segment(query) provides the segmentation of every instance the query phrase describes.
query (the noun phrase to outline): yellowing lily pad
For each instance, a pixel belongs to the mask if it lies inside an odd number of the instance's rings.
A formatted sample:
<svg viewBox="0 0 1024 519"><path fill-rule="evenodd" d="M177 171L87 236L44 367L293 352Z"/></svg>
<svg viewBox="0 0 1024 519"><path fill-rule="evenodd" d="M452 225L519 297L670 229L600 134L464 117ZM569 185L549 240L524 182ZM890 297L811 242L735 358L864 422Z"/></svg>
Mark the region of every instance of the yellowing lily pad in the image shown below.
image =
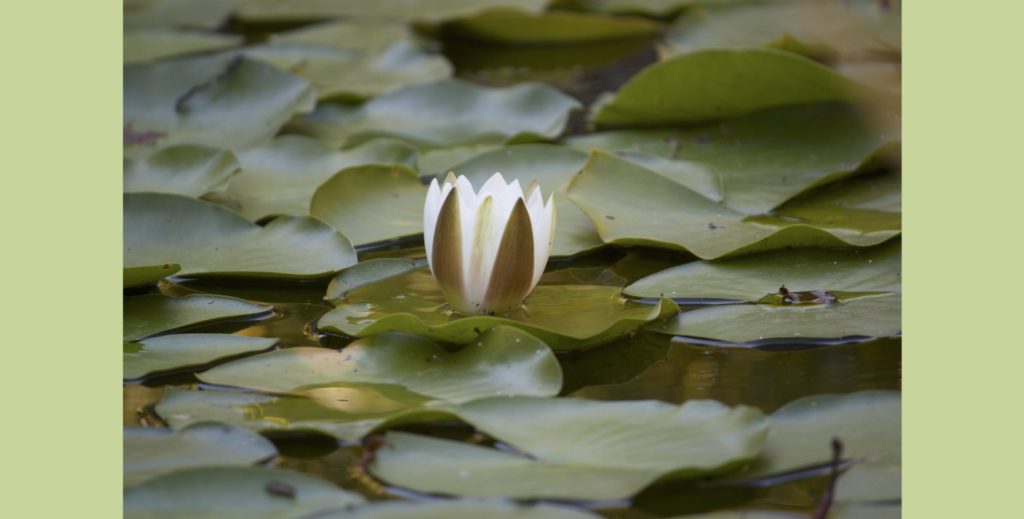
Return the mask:
<svg viewBox="0 0 1024 519"><path fill-rule="evenodd" d="M499 144L514 140L554 139L561 134L566 125L570 111L581 106L577 101L549 86L537 83L525 83L502 88L480 86L458 79L448 79L430 83L412 86L373 99L361 105L321 104L312 114L302 117L291 125L294 129L311 135L331 145L349 147L372 138L386 136L405 140L424 148L479 144Z"/></svg>
<svg viewBox="0 0 1024 519"><path fill-rule="evenodd" d="M192 367L200 367L220 359L267 350L279 341L275 338L250 337L226 334L188 333L149 338L138 342L128 342L124 343L123 366L123 378L132 379L155 373Z"/></svg>
<svg viewBox="0 0 1024 519"><path fill-rule="evenodd" d="M279 217L263 227L254 224L235 212L217 205L178 195L151 193L124 194L124 267L131 267L173 262L181 264L181 276L241 276L283 278L311 278L327 276L356 262L355 252L347 238L319 220L309 217Z"/></svg>
<svg viewBox="0 0 1024 519"><path fill-rule="evenodd" d="M510 10L491 10L469 17L451 21L442 28L443 35L476 40L498 42L507 44L572 43L629 38L640 38L652 36L661 31L662 25L646 18L614 17L593 13L562 11L551 11L537 14Z"/></svg>
<svg viewBox="0 0 1024 519"><path fill-rule="evenodd" d="M123 308L123 340L138 340L160 333L190 326L228 319L269 315L273 308L230 297L198 294L178 298L157 294L125 297Z"/></svg>
<svg viewBox="0 0 1024 519"><path fill-rule="evenodd" d="M343 170L322 184L313 195L310 205L309 213L344 233L356 246L401 237L423 233L423 205L427 190L414 170L399 166L366 165Z"/></svg>
<svg viewBox="0 0 1024 519"><path fill-rule="evenodd" d="M350 291L338 307L321 317L319 324L320 330L360 337L387 331L404 331L441 341L465 344L475 341L480 333L498 325L512 326L529 332L556 350L585 348L620 337L644 323L669 316L678 311L678 307L668 299L653 305L646 305L629 301L621 296L617 287L593 285L539 285L527 298L524 307L502 315L456 315L449 309L438 285L427 269L419 269L395 276Z"/></svg>
<svg viewBox="0 0 1024 519"><path fill-rule="evenodd" d="M143 158L135 160L127 159L124 162L123 192L154 192L178 194L193 197L197 197L217 189L226 183L239 170L239 164L234 155L229 151L197 145L181 145L163 149Z"/></svg>

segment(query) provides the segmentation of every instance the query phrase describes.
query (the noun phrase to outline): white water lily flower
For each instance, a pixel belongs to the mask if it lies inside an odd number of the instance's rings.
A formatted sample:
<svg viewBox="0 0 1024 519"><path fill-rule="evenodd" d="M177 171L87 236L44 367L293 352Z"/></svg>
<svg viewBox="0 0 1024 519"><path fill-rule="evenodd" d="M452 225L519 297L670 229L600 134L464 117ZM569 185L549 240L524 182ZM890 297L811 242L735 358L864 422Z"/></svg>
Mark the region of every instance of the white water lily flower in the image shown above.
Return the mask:
<svg viewBox="0 0 1024 519"><path fill-rule="evenodd" d="M435 179L429 187L424 206L424 241L429 265L447 300L454 309L467 313L488 313L510 310L520 305L536 285L544 271L553 241L555 224L554 197L550 196L545 204L537 184L533 182L524 194L517 179L507 184L500 173L495 173L476 193L467 178L450 173L442 185Z"/></svg>

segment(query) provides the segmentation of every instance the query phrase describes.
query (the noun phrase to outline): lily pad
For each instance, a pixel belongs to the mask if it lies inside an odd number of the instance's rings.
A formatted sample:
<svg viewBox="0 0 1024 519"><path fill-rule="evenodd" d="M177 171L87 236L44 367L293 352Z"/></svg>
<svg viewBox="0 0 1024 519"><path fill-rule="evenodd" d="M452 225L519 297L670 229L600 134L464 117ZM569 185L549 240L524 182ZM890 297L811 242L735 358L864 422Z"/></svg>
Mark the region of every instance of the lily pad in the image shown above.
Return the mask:
<svg viewBox="0 0 1024 519"><path fill-rule="evenodd" d="M217 29L227 21L240 0L125 0L123 4L123 19L125 27L187 27L211 30Z"/></svg>
<svg viewBox="0 0 1024 519"><path fill-rule="evenodd" d="M318 323L321 330L359 337L363 337L386 331L400 331L417 334L439 341L466 344L475 341L480 333L498 325L507 325L525 330L556 350L580 349L606 342L623 335L647 322L666 317L678 311L678 307L668 299L653 305L645 305L625 300L617 287L593 285L539 285L527 298L524 307L502 315L481 315L459 316L448 310L444 297L429 270L419 269L352 290L339 306L322 317Z"/></svg>
<svg viewBox="0 0 1024 519"><path fill-rule="evenodd" d="M138 29L125 31L123 37L123 63L131 63L153 61L169 57L202 52L218 51L238 46L243 42L244 38L240 36L203 32L191 30L159 29Z"/></svg>
<svg viewBox="0 0 1024 519"><path fill-rule="evenodd" d="M425 258L416 260L403 258L381 258L361 262L345 269L340 272L333 278L328 286L324 299L336 305L345 299L349 291L380 280L402 274L412 270L421 268L427 265Z"/></svg>
<svg viewBox="0 0 1024 519"><path fill-rule="evenodd" d="M593 223L581 209L574 204L568 196L561 192L555 192L554 198L556 217L556 224L555 235L551 251L551 257L558 257L571 256L594 250L603 246L604 244Z"/></svg>
<svg viewBox="0 0 1024 519"><path fill-rule="evenodd" d="M424 148L479 144L500 144L513 140L520 141L556 138L564 130L570 111L581 107L577 101L549 86L538 83L525 83L502 88L480 86L458 79L448 79L430 83L412 86L373 99L361 105L321 104L312 114L302 117L291 125L294 129L311 135L331 145L349 147L375 137L388 136L408 141Z"/></svg>
<svg viewBox="0 0 1024 519"><path fill-rule="evenodd" d="M703 259L713 259L787 247L818 246L831 247L876 245L898 234L898 230L883 229L870 232L846 228L847 221L823 229L807 223L778 221L752 223L738 212L706 198L678 183L629 161L603 151L594 150L581 174L575 177L569 188L569 197L592 220L605 243L663 247L688 251Z"/></svg>
<svg viewBox="0 0 1024 519"><path fill-rule="evenodd" d="M862 112L848 105L826 103L817 105L776 108L702 127L686 130L622 130L582 136L569 141L573 147L588 149L598 148L614 151L715 200L723 200L727 206L744 214L760 214L771 210L797 195L817 186L833 182L863 169L872 163L875 156L892 145L898 136L877 129L863 118ZM675 173L672 167L679 160L698 163L709 168L721 183L722 196L708 196L707 177ZM657 156L672 161L656 161Z"/></svg>
<svg viewBox="0 0 1024 519"><path fill-rule="evenodd" d="M377 139L345 151L334 150L311 138L297 135L281 135L266 146L239 151L237 155L242 167L241 173L232 178L226 190L226 196L235 209L244 216L255 221L268 216L308 214L310 202L317 187L345 168L370 164L414 166L416 157L415 149L403 143L388 139Z"/></svg>
<svg viewBox="0 0 1024 519"><path fill-rule="evenodd" d="M309 207L310 214L329 224L349 237L356 246L411 235L423 233L423 203L428 189L420 181L415 171L401 166L366 165L343 170L319 186L313 196Z"/></svg>
<svg viewBox="0 0 1024 519"><path fill-rule="evenodd" d="M354 508L347 508L317 514L316 519L476 519L482 518L495 519L598 519L602 517L586 511L552 504L540 504L530 505L501 500L467 500L405 501L393 501L377 502Z"/></svg>
<svg viewBox="0 0 1024 519"><path fill-rule="evenodd" d="M437 399L459 403L488 396L515 395L554 396L560 391L562 382L561 369L551 350L536 338L515 328L496 327L481 335L477 344L452 354L432 341L410 334L386 333L355 341L341 350L322 348L289 348L247 358L221 365L198 375L204 382L276 393L286 393L313 387L329 387L335 384L386 384L400 386L409 391Z"/></svg>
<svg viewBox="0 0 1024 519"><path fill-rule="evenodd" d="M289 31L272 34L268 42L273 45L282 44L286 45L301 44L371 52L379 51L390 47L399 41L417 41L418 37L408 24L384 20L347 20L343 19L316 24Z"/></svg>
<svg viewBox="0 0 1024 519"><path fill-rule="evenodd" d="M156 146L166 147L178 144L200 144L227 149L242 148L266 143L294 114L311 111L315 104L315 93L306 82L268 64L242 57L221 54L212 56L127 65L123 68L125 153L130 156L145 154Z"/></svg>
<svg viewBox="0 0 1024 519"><path fill-rule="evenodd" d="M208 466L249 465L268 459L276 455L277 451L273 444L261 436L248 430L227 425L208 422L195 424L177 431L160 428L124 428L124 485L130 486L162 474L182 469Z"/></svg>
<svg viewBox="0 0 1024 519"><path fill-rule="evenodd" d="M349 17L403 21L436 22L459 17L469 16L489 9L500 8L516 9L531 12L539 12L545 8L549 0L411 0L368 3L362 0L334 0L330 2L319 0L292 0L285 2L274 0L246 0L240 5L236 15L242 20L251 22L288 21L305 21Z"/></svg>
<svg viewBox="0 0 1024 519"><path fill-rule="evenodd" d="M124 192L154 192L178 194L195 198L215 190L226 183L230 177L238 171L239 165L234 155L229 151L197 145L181 145L162 149L144 158L133 160L128 158L124 162L124 172L123 187Z"/></svg>
<svg viewBox="0 0 1024 519"><path fill-rule="evenodd" d="M361 496L342 489L327 481L290 470L247 467L214 467L183 470L158 477L126 490L124 496L124 519L146 518L155 519L189 518L194 519L275 519L285 517L297 517L341 506L358 504L364 501Z"/></svg>
<svg viewBox="0 0 1024 519"><path fill-rule="evenodd" d="M169 297L158 293L125 298L123 306L123 340L139 340L159 333L216 321L269 314L273 310L272 306L261 305L230 297L209 295L190 295L182 297Z"/></svg>
<svg viewBox="0 0 1024 519"><path fill-rule="evenodd" d="M805 305L722 305L697 309L679 314L675 318L653 325L647 329L661 333L735 343L744 343L774 339L829 339L851 337L887 337L899 334L902 330L900 293L876 296L867 296L831 304Z"/></svg>
<svg viewBox="0 0 1024 519"><path fill-rule="evenodd" d="M461 164L479 155L503 147L498 144L480 144L476 145L455 146L448 148L438 148L420 151L417 156L417 165L416 169L420 172L421 176L442 178L457 165Z"/></svg>
<svg viewBox="0 0 1024 519"><path fill-rule="evenodd" d="M617 14L644 14L657 17L666 17L676 13L684 8L698 6L711 2L717 3L732 2L742 2L748 0L590 0L587 4L588 8L596 11Z"/></svg>
<svg viewBox="0 0 1024 519"><path fill-rule="evenodd" d="M689 124L741 115L772 107L835 101L853 101L867 96L867 89L824 66L802 56L772 49L710 49L679 55L652 65L637 74L614 95L594 106L593 122L600 126Z"/></svg>
<svg viewBox="0 0 1024 519"><path fill-rule="evenodd" d="M314 278L331 274L356 262L355 252L347 238L319 220L309 217L280 217L261 228L235 212L217 205L178 195L150 193L124 194L124 263L126 267L145 266L172 261L181 264L180 275L193 277L210 276L241 276L283 278Z"/></svg>
<svg viewBox="0 0 1024 519"><path fill-rule="evenodd" d="M134 379L153 373L191 367L199 367L221 359L235 356L246 353L254 353L268 349L279 341L275 338L250 337L226 334L191 333L155 337L137 342L128 342L124 343L123 374L124 379Z"/></svg>
<svg viewBox="0 0 1024 519"><path fill-rule="evenodd" d="M745 407L729 408L713 401L691 401L679 406L653 401L625 402L599 402L576 399L549 399L518 397L477 400L458 408L459 416L487 433L518 448L523 454L499 451L478 446L396 432L387 433L387 445L379 450L369 470L389 483L425 492L475 496L504 496L526 498L612 499L629 497L661 477L694 477L721 472L757 456L767 432L767 423L760 411Z"/></svg>
<svg viewBox="0 0 1024 519"><path fill-rule="evenodd" d="M180 270L180 265L175 263L165 263L163 264L131 267L123 268L123 286L125 289L145 286L155 283L164 278L174 274Z"/></svg>
<svg viewBox="0 0 1024 519"><path fill-rule="evenodd" d="M901 244L897 241L872 248L851 250L808 248L767 252L728 260L713 262L698 261L685 264L642 278L626 288L624 294L635 297L707 298L755 302L783 285L791 291L820 290L854 292L901 292Z"/></svg>
<svg viewBox="0 0 1024 519"><path fill-rule="evenodd" d="M564 44L628 38L642 38L654 35L661 31L662 25L646 18L612 17L594 13L561 11L553 11L538 13L508 10L490 10L471 17L454 20L442 27L442 34L454 37L507 44L534 44L547 43Z"/></svg>
<svg viewBox="0 0 1024 519"><path fill-rule="evenodd" d="M425 52L409 41L399 41L388 48L373 53L304 44L279 44L250 47L245 50L245 54L255 59L269 63L308 81L316 91L319 99L336 99L359 100L384 94L415 84L431 82L452 76L452 65L442 56Z"/></svg>

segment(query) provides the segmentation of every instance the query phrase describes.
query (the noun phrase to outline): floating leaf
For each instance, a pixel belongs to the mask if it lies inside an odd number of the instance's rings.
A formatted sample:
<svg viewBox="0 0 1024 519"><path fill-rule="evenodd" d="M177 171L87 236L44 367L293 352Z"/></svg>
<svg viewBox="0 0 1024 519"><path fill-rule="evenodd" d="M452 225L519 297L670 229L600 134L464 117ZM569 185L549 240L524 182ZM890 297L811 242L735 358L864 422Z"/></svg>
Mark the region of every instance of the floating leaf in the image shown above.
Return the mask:
<svg viewBox="0 0 1024 519"><path fill-rule="evenodd" d="M787 247L814 246L868 246L880 243L900 232L888 230L865 232L832 224L826 229L797 222L781 224L772 220L772 226L748 222L740 213L706 198L678 183L626 160L602 151L593 151L582 173L575 177L569 189L569 197L592 220L605 243L664 247L688 251L705 260Z"/></svg>
<svg viewBox="0 0 1024 519"><path fill-rule="evenodd" d="M534 13L506 10L490 10L474 16L451 21L441 29L446 36L510 44L565 43L576 43L605 40L649 37L661 31L661 25L646 18L611 17L593 13L560 11Z"/></svg>
<svg viewBox="0 0 1024 519"><path fill-rule="evenodd" d="M125 152L131 156L143 155L157 145L164 147L180 144L200 144L228 149L258 145L268 141L294 114L313 110L316 95L307 83L267 64L245 58L220 54L211 56L124 66L124 106Z"/></svg>
<svg viewBox="0 0 1024 519"><path fill-rule="evenodd" d="M351 146L375 137L388 136L406 140L422 147L445 147L474 144L498 144L513 140L553 139L562 133L570 111L580 106L577 101L549 86L537 83L525 83L503 88L482 87L459 79L449 79L421 85L416 85L375 98L361 105L321 104L315 112L292 123L295 129L311 135L332 145Z"/></svg>
<svg viewBox="0 0 1024 519"><path fill-rule="evenodd" d="M242 167L241 173L232 178L226 190L226 196L241 214L252 220L258 220L267 216L308 214L311 199L317 187L343 169L368 164L391 164L412 167L415 163L416 154L415 149L403 143L388 139L376 139L358 147L343 151L334 150L313 139L297 135L281 135L266 146L239 151L237 155Z"/></svg>
<svg viewBox="0 0 1024 519"><path fill-rule="evenodd" d="M131 486L159 475L187 468L224 465L250 465L267 459L277 454L277 450L271 442L248 430L221 424L207 422L195 424L177 431L160 428L124 428L124 485Z"/></svg>
<svg viewBox="0 0 1024 519"><path fill-rule="evenodd" d="M217 467L183 470L158 477L126 490L124 496L124 519L147 518L236 519L273 519L285 517L297 517L337 507L362 503L363 497L341 489L327 481L290 470L261 468Z"/></svg>
<svg viewBox="0 0 1024 519"><path fill-rule="evenodd" d="M190 295L182 297L170 297L159 294L151 294L125 298L123 308L123 340L138 340L163 332L190 326L228 319L257 316L271 312L273 307L253 303L230 297L209 295Z"/></svg>
<svg viewBox="0 0 1024 519"><path fill-rule="evenodd" d="M549 0L410 0L366 3L362 0L334 0L330 2L319 0L292 0L285 2L274 0L246 0L240 6L236 14L241 20L253 22L282 21L305 21L349 17L403 21L437 22L453 18L469 16L489 9L500 8L507 8L533 12L539 12L545 8Z"/></svg>
<svg viewBox="0 0 1024 519"><path fill-rule="evenodd" d="M164 278L174 274L180 270L180 265L175 263L165 263L163 264L131 267L123 268L123 286L125 289L149 285L155 283Z"/></svg>
<svg viewBox="0 0 1024 519"><path fill-rule="evenodd" d="M133 160L128 158L124 162L123 191L128 192L154 192L178 194L192 197L196 197L215 190L227 182L229 178L238 171L239 165L234 155L229 151L197 145L181 145L162 149L144 158Z"/></svg>
<svg viewBox="0 0 1024 519"><path fill-rule="evenodd" d="M666 17L688 7L698 6L710 2L706 0L589 0L587 4L588 8L596 11L617 14L644 14L659 17ZM747 0L710 0L716 2L741 2Z"/></svg>
<svg viewBox="0 0 1024 519"><path fill-rule="evenodd" d="M808 248L767 252L728 260L713 262L700 261L684 264L646 277L625 288L624 293L634 297L709 298L754 302L781 286L793 291L823 290L853 292L901 292L901 243L896 241L872 248L851 250Z"/></svg>
<svg viewBox="0 0 1024 519"><path fill-rule="evenodd" d="M139 29L125 31L123 37L123 63L131 63L153 61L169 57L187 54L223 50L240 45L244 40L243 36L238 36L187 30L161 29Z"/></svg>
<svg viewBox="0 0 1024 519"><path fill-rule="evenodd" d="M902 494L901 487L902 473L900 464L890 461L880 463L856 462L853 466L842 473L837 482L835 493L835 501L841 503L892 501L900 501Z"/></svg>
<svg viewBox="0 0 1024 519"><path fill-rule="evenodd" d="M281 44L286 45L301 44L371 52L379 51L390 47L399 41L417 41L417 36L408 24L393 21L368 19L355 21L342 19L303 27L292 31L277 33L270 36L269 43L273 45Z"/></svg>
<svg viewBox="0 0 1024 519"><path fill-rule="evenodd" d="M496 327L481 335L476 345L451 353L432 341L410 334L386 333L355 341L341 350L322 348L289 348L247 358L219 366L198 375L204 382L276 393L286 393L308 388L352 384L387 384L400 386L409 391L438 399L459 403L488 396L509 395L555 396L561 388L562 378L558 362L548 347L531 335L511 327Z"/></svg>
<svg viewBox="0 0 1024 519"><path fill-rule="evenodd" d="M501 500L437 500L435 501L393 501L377 502L354 508L345 508L318 514L315 519L478 519L482 518L495 519L598 519L602 516L578 509L550 504L540 504L530 505Z"/></svg>
<svg viewBox="0 0 1024 519"><path fill-rule="evenodd" d="M497 144L480 144L478 145L470 145L422 150L417 155L417 169L422 176L433 176L442 178L457 165L465 162L479 155L503 147Z"/></svg>
<svg viewBox="0 0 1024 519"><path fill-rule="evenodd" d="M667 299L655 305L645 305L624 300L616 287L592 285L539 285L528 297L523 308L498 316L484 315L456 316L448 309L443 294L428 270L420 269L379 281L350 291L345 301L319 319L320 330L363 337L386 331L400 331L418 334L439 341L466 344L474 341L481 332L498 325L507 325L525 330L556 350L579 349L609 341L625 334L646 322L666 317L678 311L678 307Z"/></svg>
<svg viewBox="0 0 1024 519"><path fill-rule="evenodd" d="M830 519L901 519L903 516L900 504L862 503L848 503L834 506L828 517Z"/></svg>
<svg viewBox="0 0 1024 519"><path fill-rule="evenodd" d="M312 85L320 99L335 99L358 100L385 94L411 85L439 80L451 76L452 70L451 64L442 56L421 51L413 42L399 41L389 48L371 53L305 44L281 44L247 47L245 54L255 59L269 63L306 80Z"/></svg>
<svg viewBox="0 0 1024 519"><path fill-rule="evenodd" d="M320 221L309 217L279 217L264 227L257 226L240 215L221 206L178 195L147 193L124 194L124 266L129 267L150 265L171 261L181 264L181 276L241 276L291 278L311 278L325 276L355 263L355 252L347 238Z"/></svg>
<svg viewBox="0 0 1024 519"><path fill-rule="evenodd" d="M692 401L680 406L653 401L631 402L598 402L575 399L548 399L519 397L477 400L458 408L459 416L489 434L522 450L527 456L467 444L395 432L388 433L386 446L379 450L369 470L387 482L419 491L471 496L550 497L581 499L611 499L628 497L661 477L692 477L717 473L757 455L767 431L767 423L759 411L747 407L728 408L714 401Z"/></svg>
<svg viewBox="0 0 1024 519"><path fill-rule="evenodd" d="M423 233L423 206L427 191L415 171L401 166L368 165L345 169L322 184L313 195L310 205L309 213L344 233L357 246L404 236Z"/></svg>
<svg viewBox="0 0 1024 519"><path fill-rule="evenodd" d="M649 66L631 79L617 93L594 107L593 120L598 126L652 125L687 124L742 115L771 107L837 101L850 101L862 98L867 94L866 87L853 82L825 66L798 55L771 49L710 49L679 55Z"/></svg>
<svg viewBox="0 0 1024 519"><path fill-rule="evenodd" d="M426 259L415 260L403 258L380 258L361 262L345 269L340 272L333 278L328 286L324 299L337 305L346 298L349 291L380 280L402 274L406 272L426 266Z"/></svg>
<svg viewBox="0 0 1024 519"><path fill-rule="evenodd" d="M149 374L183 368L203 366L217 360L242 354L263 351L273 346L279 340L275 338L252 337L224 334L191 333L157 337L124 344L123 377L127 379L134 379Z"/></svg>
<svg viewBox="0 0 1024 519"><path fill-rule="evenodd" d="M749 305L745 304L712 306L682 313L665 322L654 325L648 329L661 333L735 343L743 343L775 339L828 339L854 337L891 337L901 332L901 297L898 293L869 297L862 297L833 304L809 305Z"/></svg>
<svg viewBox="0 0 1024 519"><path fill-rule="evenodd" d="M187 27L213 30L218 28L226 22L238 3L238 0L126 0L123 5L123 19L125 27Z"/></svg>

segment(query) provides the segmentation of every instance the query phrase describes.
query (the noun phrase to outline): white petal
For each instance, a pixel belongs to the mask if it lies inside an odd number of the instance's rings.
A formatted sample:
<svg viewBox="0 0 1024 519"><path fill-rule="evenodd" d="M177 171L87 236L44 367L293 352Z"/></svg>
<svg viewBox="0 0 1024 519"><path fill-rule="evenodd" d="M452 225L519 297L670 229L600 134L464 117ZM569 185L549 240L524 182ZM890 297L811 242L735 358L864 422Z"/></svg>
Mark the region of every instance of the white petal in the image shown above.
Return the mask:
<svg viewBox="0 0 1024 519"><path fill-rule="evenodd" d="M423 220L424 240L424 245L428 263L432 268L432 260L431 256L434 234L441 201L441 190L436 178L430 183L424 204Z"/></svg>
<svg viewBox="0 0 1024 519"><path fill-rule="evenodd" d="M530 211L534 235L534 268L531 289L536 286L542 276L549 257L555 233L556 219L553 192L549 197L547 204L537 213Z"/></svg>

